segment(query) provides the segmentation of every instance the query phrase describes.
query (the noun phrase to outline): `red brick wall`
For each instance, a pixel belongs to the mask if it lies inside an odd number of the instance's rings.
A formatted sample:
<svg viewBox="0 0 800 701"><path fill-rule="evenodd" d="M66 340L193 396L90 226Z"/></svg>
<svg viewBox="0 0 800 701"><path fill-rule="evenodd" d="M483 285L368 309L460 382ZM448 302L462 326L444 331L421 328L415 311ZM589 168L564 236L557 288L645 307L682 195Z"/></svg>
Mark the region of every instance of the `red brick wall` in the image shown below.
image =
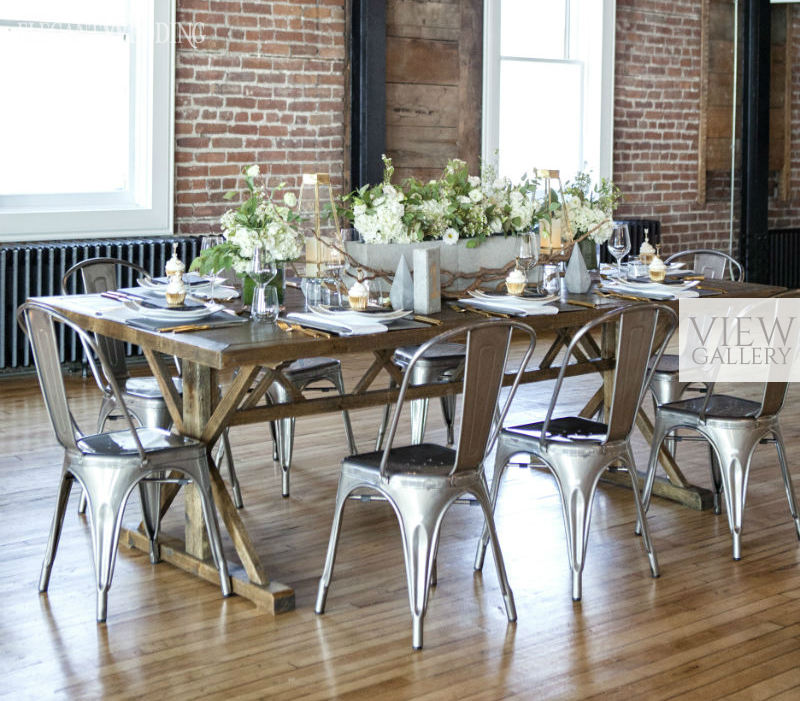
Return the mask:
<svg viewBox="0 0 800 701"><path fill-rule="evenodd" d="M178 46L176 61L176 194L175 231L182 234L218 233L218 216L231 205L223 199L224 192L244 186L238 177L244 165L259 164L271 187L285 180L296 192L302 172L330 172L336 193L340 192L343 172L345 36L344 0L227 1L217 0L178 0L178 26L201 22L203 39L194 46L184 36Z"/></svg>
<svg viewBox="0 0 800 701"><path fill-rule="evenodd" d="M730 209L728 199L697 204L697 149L700 114L699 110L701 25L699 0L617 0L614 156L614 179L626 197L617 213L622 218L656 218L661 220L665 252L700 246L725 248L728 242ZM793 69L793 146L790 186L794 201L780 203L775 196L770 200L770 227L800 226L800 201L797 188L800 175L800 13L793 7L794 62ZM740 203L737 196L734 211L734 246L738 240ZM715 183L709 182L709 192Z"/></svg>

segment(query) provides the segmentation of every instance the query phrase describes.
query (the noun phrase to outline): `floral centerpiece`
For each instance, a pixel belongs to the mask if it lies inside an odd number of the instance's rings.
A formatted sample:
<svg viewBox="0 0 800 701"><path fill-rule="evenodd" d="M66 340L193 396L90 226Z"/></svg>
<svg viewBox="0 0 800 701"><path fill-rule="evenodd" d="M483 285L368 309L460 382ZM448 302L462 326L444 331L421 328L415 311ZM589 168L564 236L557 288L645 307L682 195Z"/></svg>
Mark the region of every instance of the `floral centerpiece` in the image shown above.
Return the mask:
<svg viewBox="0 0 800 701"><path fill-rule="evenodd" d="M447 244L455 244L460 238L467 239L467 247L475 247L493 233L511 234L531 229L536 220L536 204L533 197L537 180L525 177L516 185L506 178L496 178L491 170L486 167L481 177L470 175L466 162L456 159L449 161L440 178L426 183L414 178L407 178L400 187L391 183L394 169L390 158L383 156L384 168L383 182L375 186L366 185L345 197L345 216L352 220L365 243L409 243L440 240Z"/></svg>
<svg viewBox="0 0 800 701"><path fill-rule="evenodd" d="M257 187L255 181L260 174L258 165L252 165L244 169L243 174L247 189L245 201L236 209L230 209L223 214L220 221L224 242L202 252L191 264L190 269L204 274L229 268L245 281L244 300L247 304L248 291L252 295L252 281L247 277L251 268L254 248L260 243L268 252L271 260L279 264L297 259L303 252L302 240L297 228L301 221L300 215L296 212L297 198L292 192L284 192L280 203L276 203L277 195L286 187L283 182L270 192L265 186ZM229 191L224 197L227 201L236 197L236 191ZM282 285L278 285L279 295L282 295Z"/></svg>
<svg viewBox="0 0 800 701"><path fill-rule="evenodd" d="M613 227L613 213L622 197L619 188L606 178L601 178L599 183L593 184L590 173L579 172L573 181L568 181L564 191L569 219L575 239L581 239L578 244L588 268L597 268L596 246L607 241L611 235Z"/></svg>

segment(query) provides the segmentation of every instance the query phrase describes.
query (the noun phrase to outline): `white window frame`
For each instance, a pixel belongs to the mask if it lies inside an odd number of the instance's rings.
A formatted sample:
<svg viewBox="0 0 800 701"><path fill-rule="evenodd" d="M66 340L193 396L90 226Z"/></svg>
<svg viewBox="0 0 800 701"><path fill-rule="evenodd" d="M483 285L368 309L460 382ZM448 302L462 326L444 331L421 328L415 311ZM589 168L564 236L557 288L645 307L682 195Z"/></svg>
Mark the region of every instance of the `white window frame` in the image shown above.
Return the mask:
<svg viewBox="0 0 800 701"><path fill-rule="evenodd" d="M499 111L500 98L501 30L501 0L484 0L483 85L482 136L482 161L497 169L498 162L500 118ZM599 177L613 178L614 90L616 0L600 0L603 4L603 29L601 80L600 131ZM572 62L568 59L516 59L545 63Z"/></svg>
<svg viewBox="0 0 800 701"><path fill-rule="evenodd" d="M152 52L139 51L132 63L131 146L131 169L128 192L122 193L94 193L18 196L0 195L0 242L15 242L167 235L173 234L174 210L174 138L175 32L176 0L153 0L151 32Z"/></svg>

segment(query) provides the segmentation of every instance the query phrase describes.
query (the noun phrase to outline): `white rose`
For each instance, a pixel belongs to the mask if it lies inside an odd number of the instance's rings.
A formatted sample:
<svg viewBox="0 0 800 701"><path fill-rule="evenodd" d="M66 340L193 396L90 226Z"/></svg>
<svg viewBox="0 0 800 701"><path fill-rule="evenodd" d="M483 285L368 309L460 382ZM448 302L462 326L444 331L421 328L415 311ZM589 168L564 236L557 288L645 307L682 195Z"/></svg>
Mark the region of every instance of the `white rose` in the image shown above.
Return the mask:
<svg viewBox="0 0 800 701"><path fill-rule="evenodd" d="M469 197L472 202L476 203L480 202L483 197L482 192L478 189L474 189L469 192Z"/></svg>
<svg viewBox="0 0 800 701"><path fill-rule="evenodd" d="M472 188L476 188L480 186L481 182L479 177L477 176L471 176L467 179L469 184Z"/></svg>
<svg viewBox="0 0 800 701"><path fill-rule="evenodd" d="M248 167L245 171L246 176L253 177L257 177L260 173L259 165L255 164Z"/></svg>
<svg viewBox="0 0 800 701"><path fill-rule="evenodd" d="M297 199L294 193L288 192L284 194L283 200L287 207L291 208L295 207L297 203Z"/></svg>

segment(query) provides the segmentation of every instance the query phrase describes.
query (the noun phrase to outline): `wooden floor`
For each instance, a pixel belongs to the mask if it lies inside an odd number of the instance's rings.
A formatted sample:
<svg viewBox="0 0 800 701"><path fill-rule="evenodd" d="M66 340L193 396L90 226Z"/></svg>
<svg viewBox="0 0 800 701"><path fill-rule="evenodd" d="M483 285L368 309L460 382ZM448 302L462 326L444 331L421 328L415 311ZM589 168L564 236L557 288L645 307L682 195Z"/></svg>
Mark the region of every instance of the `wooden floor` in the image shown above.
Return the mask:
<svg viewBox="0 0 800 701"><path fill-rule="evenodd" d="M328 536L339 463L346 446L339 416L298 420L291 498L282 499L265 427L237 427L231 433L245 500L243 515L272 578L295 586L297 610L273 619L239 597L222 600L218 589L164 564L152 567L144 555L122 548L117 560L106 625L96 625L90 536L85 520L76 514L77 494L73 492L48 595L38 595L37 585L61 459L33 377L0 380L0 597L0 696L11 698L78 698L373 699L733 699L800 699L800 548L791 523L773 446L758 447L751 474L741 562L733 562L726 519L655 499L649 518L663 576L653 581L639 539L633 534L634 510L630 490L602 484L596 498L581 603L572 603L560 505L550 475L538 469L511 467L498 507L498 529L519 614L517 624L507 624L491 557L481 575L473 572L472 561L482 519L474 507L454 505L446 519L439 554L439 583L432 593L425 624L425 650L413 652L399 529L387 504L349 503L325 616L314 615L313 605ZM800 473L800 390L791 387L783 422L791 465ZM705 447L684 443L679 449L679 463L697 484L709 485ZM523 389L511 420L543 413L551 383ZM68 384L90 426L97 412L97 391L91 381L75 377ZM366 410L352 415L361 449L371 445L379 413ZM572 405L581 405L599 383L586 377L570 383ZM432 405L429 438L444 439L438 407ZM169 534L181 535L181 511L175 508L164 527ZM137 523L139 508L134 498L126 514L126 524ZM647 448L637 436L637 457L643 467ZM345 375L350 387L358 369L354 366Z"/></svg>

